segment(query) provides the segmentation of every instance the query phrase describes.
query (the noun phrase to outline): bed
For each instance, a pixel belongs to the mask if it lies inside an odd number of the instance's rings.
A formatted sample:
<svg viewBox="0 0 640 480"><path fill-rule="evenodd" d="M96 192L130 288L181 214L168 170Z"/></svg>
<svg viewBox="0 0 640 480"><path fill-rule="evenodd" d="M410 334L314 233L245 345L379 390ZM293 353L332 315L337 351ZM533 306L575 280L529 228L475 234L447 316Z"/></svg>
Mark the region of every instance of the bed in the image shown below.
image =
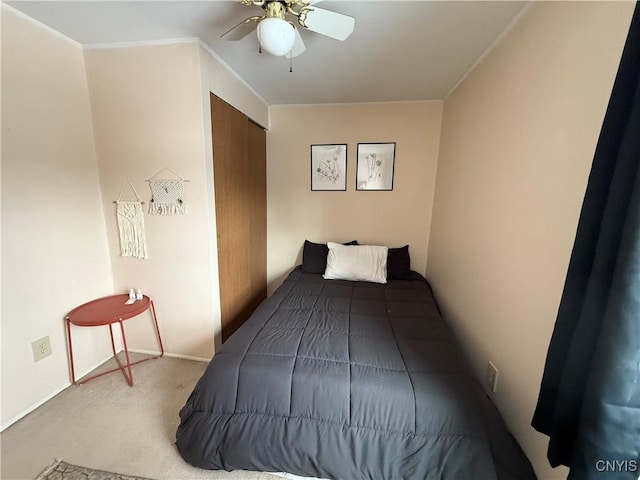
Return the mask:
<svg viewBox="0 0 640 480"><path fill-rule="evenodd" d="M390 274L385 283L322 278L318 270L304 268L304 264L295 268L283 283L225 343L215 355L179 414L181 419L175 442L184 460L203 469L252 470L333 479L535 479L531 464L507 429L494 405L470 374L469 369L437 307L428 282L420 274L408 270L398 277ZM386 257L391 274L390 248Z"/></svg>

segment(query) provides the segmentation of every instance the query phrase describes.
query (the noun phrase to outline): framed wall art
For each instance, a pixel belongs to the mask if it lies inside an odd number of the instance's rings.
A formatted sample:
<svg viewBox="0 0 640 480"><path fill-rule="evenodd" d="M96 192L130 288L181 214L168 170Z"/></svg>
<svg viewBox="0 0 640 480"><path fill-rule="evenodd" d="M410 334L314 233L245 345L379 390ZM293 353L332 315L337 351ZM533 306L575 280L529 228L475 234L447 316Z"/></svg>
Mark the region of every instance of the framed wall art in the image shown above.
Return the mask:
<svg viewBox="0 0 640 480"><path fill-rule="evenodd" d="M356 190L384 190L389 191L393 190L395 154L396 142L390 142L388 143L358 143L357 158Z"/></svg>
<svg viewBox="0 0 640 480"><path fill-rule="evenodd" d="M311 191L346 191L347 144L318 144L316 145L311 145Z"/></svg>

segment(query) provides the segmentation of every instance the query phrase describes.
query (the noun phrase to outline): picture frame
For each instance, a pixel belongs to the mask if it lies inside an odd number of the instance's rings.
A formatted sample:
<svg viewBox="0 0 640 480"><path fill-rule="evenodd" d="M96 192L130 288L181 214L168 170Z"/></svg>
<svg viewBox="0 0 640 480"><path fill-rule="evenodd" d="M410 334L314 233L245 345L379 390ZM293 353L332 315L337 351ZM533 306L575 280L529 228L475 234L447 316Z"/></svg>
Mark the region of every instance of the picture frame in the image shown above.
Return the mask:
<svg viewBox="0 0 640 480"><path fill-rule="evenodd" d="M312 144L310 148L311 160L311 191L346 191L347 157L347 144Z"/></svg>
<svg viewBox="0 0 640 480"><path fill-rule="evenodd" d="M388 142L384 143L358 143L357 150L357 159L356 190L383 191L392 191L394 178L395 158L396 142Z"/></svg>

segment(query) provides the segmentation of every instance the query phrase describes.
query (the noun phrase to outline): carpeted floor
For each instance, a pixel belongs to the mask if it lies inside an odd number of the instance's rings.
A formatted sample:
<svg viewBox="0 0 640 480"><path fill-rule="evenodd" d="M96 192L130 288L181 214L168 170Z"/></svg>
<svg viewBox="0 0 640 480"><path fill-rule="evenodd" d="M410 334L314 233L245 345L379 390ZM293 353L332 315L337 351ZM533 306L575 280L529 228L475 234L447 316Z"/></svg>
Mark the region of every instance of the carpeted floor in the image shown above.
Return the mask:
<svg viewBox="0 0 640 480"><path fill-rule="evenodd" d="M129 387L121 374L117 372L75 387L70 387L1 433L1 464L0 477L4 480L33 480L58 458L71 464L157 480L169 479L248 480L278 480L282 478L266 473L240 471L232 472L200 470L187 464L180 456L174 444L179 411L207 365L203 363L165 357L136 365L133 371L135 386ZM112 368L112 360L100 368Z"/></svg>

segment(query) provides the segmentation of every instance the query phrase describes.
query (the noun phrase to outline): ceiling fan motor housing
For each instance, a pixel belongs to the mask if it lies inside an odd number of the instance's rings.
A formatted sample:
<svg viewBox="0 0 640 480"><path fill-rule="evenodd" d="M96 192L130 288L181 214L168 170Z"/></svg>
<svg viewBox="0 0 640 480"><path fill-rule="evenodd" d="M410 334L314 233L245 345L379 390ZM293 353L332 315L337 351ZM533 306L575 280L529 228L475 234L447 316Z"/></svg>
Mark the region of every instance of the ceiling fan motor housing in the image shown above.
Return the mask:
<svg viewBox="0 0 640 480"><path fill-rule="evenodd" d="M267 18L278 18L284 20L287 12L287 8L285 3L277 0L267 2L264 6L265 10L266 10Z"/></svg>

